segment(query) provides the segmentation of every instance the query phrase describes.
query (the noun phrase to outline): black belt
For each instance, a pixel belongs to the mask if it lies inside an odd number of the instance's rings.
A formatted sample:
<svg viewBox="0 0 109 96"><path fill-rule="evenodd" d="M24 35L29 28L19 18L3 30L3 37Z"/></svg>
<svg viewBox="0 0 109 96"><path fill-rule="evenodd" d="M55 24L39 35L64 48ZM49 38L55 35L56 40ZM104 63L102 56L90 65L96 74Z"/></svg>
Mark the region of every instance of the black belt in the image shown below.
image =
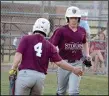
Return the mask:
<svg viewBox="0 0 109 96"><path fill-rule="evenodd" d="M77 60L68 60L68 63L73 63Z"/></svg>

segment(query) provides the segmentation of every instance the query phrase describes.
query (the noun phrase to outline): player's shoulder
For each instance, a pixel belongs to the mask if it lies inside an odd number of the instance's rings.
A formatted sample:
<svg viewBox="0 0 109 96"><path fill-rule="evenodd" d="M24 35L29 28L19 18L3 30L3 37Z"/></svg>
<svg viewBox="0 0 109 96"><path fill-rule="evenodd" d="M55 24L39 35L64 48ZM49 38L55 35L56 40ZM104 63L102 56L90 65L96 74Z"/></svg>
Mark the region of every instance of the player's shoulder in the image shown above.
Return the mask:
<svg viewBox="0 0 109 96"><path fill-rule="evenodd" d="M25 35L21 37L21 40L28 40L29 36L30 35Z"/></svg>
<svg viewBox="0 0 109 96"><path fill-rule="evenodd" d="M49 40L45 40L46 43L45 43L47 47L51 48L55 48L55 47Z"/></svg>
<svg viewBox="0 0 109 96"><path fill-rule="evenodd" d="M33 38L40 39L44 39L44 37L40 34L34 34L30 35L25 35L25 37L23 38L30 39L30 38L33 39L31 38L35 39Z"/></svg>
<svg viewBox="0 0 109 96"><path fill-rule="evenodd" d="M24 42L33 41L33 38L35 38L31 35L25 35L21 37L20 41ZM37 39L37 38L36 37L36 39Z"/></svg>
<svg viewBox="0 0 109 96"><path fill-rule="evenodd" d="M67 27L67 25L62 25L64 26L61 26L54 30L57 31L62 31L66 29Z"/></svg>
<svg viewBox="0 0 109 96"><path fill-rule="evenodd" d="M24 38L25 38L25 39L30 37L32 35L25 35L21 37Z"/></svg>
<svg viewBox="0 0 109 96"><path fill-rule="evenodd" d="M51 45L50 41L45 39L44 41L47 46L51 46Z"/></svg>
<svg viewBox="0 0 109 96"><path fill-rule="evenodd" d="M22 40L26 40L28 38L27 35L25 35L20 38Z"/></svg>
<svg viewBox="0 0 109 96"><path fill-rule="evenodd" d="M78 26L78 30L84 33L86 33L86 31L84 27Z"/></svg>
<svg viewBox="0 0 109 96"><path fill-rule="evenodd" d="M67 31L68 27L67 29L67 25L64 25L60 27L53 31L55 32L52 32L56 35L58 35L62 34Z"/></svg>
<svg viewBox="0 0 109 96"><path fill-rule="evenodd" d="M83 30L85 30L85 28L81 26L78 26L78 29Z"/></svg>

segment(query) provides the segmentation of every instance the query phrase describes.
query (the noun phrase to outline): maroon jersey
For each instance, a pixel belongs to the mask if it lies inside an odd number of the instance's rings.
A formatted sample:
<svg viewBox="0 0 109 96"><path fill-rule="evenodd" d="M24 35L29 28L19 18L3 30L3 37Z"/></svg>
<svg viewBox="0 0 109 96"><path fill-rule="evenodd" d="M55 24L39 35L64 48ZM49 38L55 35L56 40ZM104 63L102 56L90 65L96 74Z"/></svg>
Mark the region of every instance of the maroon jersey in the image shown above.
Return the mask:
<svg viewBox="0 0 109 96"><path fill-rule="evenodd" d="M21 40L17 50L18 53L19 51L22 55L22 61L19 67L19 70L25 69L29 69L34 70L47 74L47 71L49 60L51 60L51 62L57 62L61 60L62 60L62 59L57 52L57 50L54 45L53 45L42 36L39 34L35 35L32 35L24 36Z"/></svg>
<svg viewBox="0 0 109 96"><path fill-rule="evenodd" d="M82 56L82 44L85 43L86 43L86 33L85 29L79 26L78 25L77 32L73 32L68 26L69 25L64 25L66 26L63 26L55 30L54 34L52 36L49 41L59 48L59 52L60 56L64 59L71 60L79 60Z"/></svg>

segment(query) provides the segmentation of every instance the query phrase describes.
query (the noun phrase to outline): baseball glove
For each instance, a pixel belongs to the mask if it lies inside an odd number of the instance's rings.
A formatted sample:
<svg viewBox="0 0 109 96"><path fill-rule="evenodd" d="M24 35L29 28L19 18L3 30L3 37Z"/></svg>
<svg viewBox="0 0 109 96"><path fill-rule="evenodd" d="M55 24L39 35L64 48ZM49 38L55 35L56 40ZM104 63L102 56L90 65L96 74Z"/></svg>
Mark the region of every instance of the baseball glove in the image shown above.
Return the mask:
<svg viewBox="0 0 109 96"><path fill-rule="evenodd" d="M91 61L91 59L87 57L84 57L83 62L83 64L87 67L91 67L92 66Z"/></svg>

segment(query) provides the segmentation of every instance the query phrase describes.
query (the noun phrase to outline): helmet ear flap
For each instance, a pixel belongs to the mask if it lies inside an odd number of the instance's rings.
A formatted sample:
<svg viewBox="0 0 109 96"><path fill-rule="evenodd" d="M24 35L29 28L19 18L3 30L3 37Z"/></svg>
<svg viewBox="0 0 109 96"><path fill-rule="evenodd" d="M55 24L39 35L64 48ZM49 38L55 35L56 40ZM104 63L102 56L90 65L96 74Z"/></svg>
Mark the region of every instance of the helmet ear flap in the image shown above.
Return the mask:
<svg viewBox="0 0 109 96"><path fill-rule="evenodd" d="M69 23L69 18L67 16L66 19L67 21L65 22Z"/></svg>
<svg viewBox="0 0 109 96"><path fill-rule="evenodd" d="M80 23L80 19L82 18L78 18L78 23Z"/></svg>

